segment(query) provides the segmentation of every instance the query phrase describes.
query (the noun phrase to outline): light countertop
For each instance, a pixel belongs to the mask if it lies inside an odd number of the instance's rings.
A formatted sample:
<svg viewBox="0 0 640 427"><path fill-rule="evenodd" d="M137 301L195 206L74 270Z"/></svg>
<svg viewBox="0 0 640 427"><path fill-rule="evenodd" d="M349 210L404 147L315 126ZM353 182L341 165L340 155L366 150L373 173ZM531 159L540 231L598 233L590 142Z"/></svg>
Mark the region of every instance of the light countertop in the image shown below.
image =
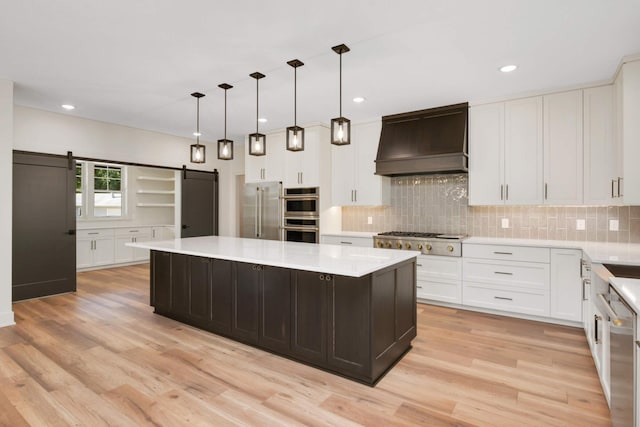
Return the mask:
<svg viewBox="0 0 640 427"><path fill-rule="evenodd" d="M621 278L615 277L611 277L609 281L636 313L640 315L640 279Z"/></svg>
<svg viewBox="0 0 640 427"><path fill-rule="evenodd" d="M197 256L309 271L356 277L361 277L393 265L416 257L420 253L416 251L402 251L369 247L359 247L291 242L215 236L207 236L152 242L127 243L126 246Z"/></svg>
<svg viewBox="0 0 640 427"><path fill-rule="evenodd" d="M76 230L94 230L109 229L132 228L139 228L146 227L144 228L161 227L169 227L173 228L176 225L158 224L140 224L134 225L136 224L122 225L93 225L77 224Z"/></svg>
<svg viewBox="0 0 640 427"><path fill-rule="evenodd" d="M483 244L523 246L553 248L579 249L584 251L593 263L605 263L627 265L636 265L640 266L640 244L634 243L616 243L573 241L549 240L527 239L501 238L470 237L464 240L462 244Z"/></svg>

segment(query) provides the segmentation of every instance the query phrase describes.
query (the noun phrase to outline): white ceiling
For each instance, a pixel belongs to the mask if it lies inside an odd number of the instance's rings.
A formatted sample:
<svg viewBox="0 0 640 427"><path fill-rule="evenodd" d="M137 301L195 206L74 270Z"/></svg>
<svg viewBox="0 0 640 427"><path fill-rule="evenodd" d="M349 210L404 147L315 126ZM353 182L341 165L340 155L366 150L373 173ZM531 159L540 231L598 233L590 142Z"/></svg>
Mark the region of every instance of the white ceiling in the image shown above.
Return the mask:
<svg viewBox="0 0 640 427"><path fill-rule="evenodd" d="M298 123L327 122L338 115L338 56L329 48L343 42L353 50L343 56L344 115L354 121L459 102L473 101L610 79L622 56L640 52L640 0L331 0L315 1L293 0L55 0L0 0L0 75L15 81L15 104L61 112L60 103L74 104L77 108L68 114L189 137L195 129L195 99L188 95L197 90L208 95L201 100L201 130L206 141L223 137L223 91L216 86L224 81L236 86L228 92L229 137L238 141L255 129L255 80L247 76L257 70L267 75L260 83L260 115L269 118L260 131L293 126L293 70L285 62L298 57L306 65L298 70ZM499 73L498 67L512 63L520 66L512 74ZM367 97L363 104L352 103L353 96Z"/></svg>

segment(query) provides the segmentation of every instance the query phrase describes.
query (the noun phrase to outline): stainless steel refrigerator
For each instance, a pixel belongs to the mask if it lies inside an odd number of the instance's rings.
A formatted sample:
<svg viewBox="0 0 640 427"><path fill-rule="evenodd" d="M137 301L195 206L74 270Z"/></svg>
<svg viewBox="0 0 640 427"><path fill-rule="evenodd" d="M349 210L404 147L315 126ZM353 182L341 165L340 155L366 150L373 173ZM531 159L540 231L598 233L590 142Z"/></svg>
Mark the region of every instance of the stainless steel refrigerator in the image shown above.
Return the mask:
<svg viewBox="0 0 640 427"><path fill-rule="evenodd" d="M242 212L242 237L272 240L281 240L282 205L281 198L282 184L278 182L245 184L244 188Z"/></svg>

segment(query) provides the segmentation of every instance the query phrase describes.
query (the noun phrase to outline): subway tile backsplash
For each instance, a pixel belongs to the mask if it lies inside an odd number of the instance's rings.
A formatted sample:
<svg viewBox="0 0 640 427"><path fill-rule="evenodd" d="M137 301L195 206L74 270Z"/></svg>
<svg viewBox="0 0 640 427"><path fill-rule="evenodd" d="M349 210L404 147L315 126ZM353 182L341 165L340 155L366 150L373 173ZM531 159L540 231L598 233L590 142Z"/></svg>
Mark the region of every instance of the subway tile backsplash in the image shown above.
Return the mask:
<svg viewBox="0 0 640 427"><path fill-rule="evenodd" d="M468 206L468 178L466 174L453 175L393 177L391 181L391 205L381 207L342 207L342 228L346 231L423 231L453 234L467 234L472 236L591 241L632 243L640 243L640 206ZM609 231L609 222L612 218L619 221L619 231ZM585 230L576 230L576 219L585 219ZM503 217L509 220L508 228L501 227ZM368 217L372 217L372 225L367 223Z"/></svg>

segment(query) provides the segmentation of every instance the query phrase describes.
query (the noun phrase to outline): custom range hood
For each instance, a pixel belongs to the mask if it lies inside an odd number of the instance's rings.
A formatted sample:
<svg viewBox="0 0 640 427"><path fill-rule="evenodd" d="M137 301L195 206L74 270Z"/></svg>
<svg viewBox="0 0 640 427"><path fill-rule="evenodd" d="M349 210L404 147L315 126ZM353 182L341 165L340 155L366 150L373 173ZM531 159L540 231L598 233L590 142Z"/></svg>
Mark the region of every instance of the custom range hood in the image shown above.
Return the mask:
<svg viewBox="0 0 640 427"><path fill-rule="evenodd" d="M468 103L462 103L453 105L406 113L386 116L382 116L382 128L376 161L376 174L389 176L467 172L468 156L467 134L468 118Z"/></svg>

